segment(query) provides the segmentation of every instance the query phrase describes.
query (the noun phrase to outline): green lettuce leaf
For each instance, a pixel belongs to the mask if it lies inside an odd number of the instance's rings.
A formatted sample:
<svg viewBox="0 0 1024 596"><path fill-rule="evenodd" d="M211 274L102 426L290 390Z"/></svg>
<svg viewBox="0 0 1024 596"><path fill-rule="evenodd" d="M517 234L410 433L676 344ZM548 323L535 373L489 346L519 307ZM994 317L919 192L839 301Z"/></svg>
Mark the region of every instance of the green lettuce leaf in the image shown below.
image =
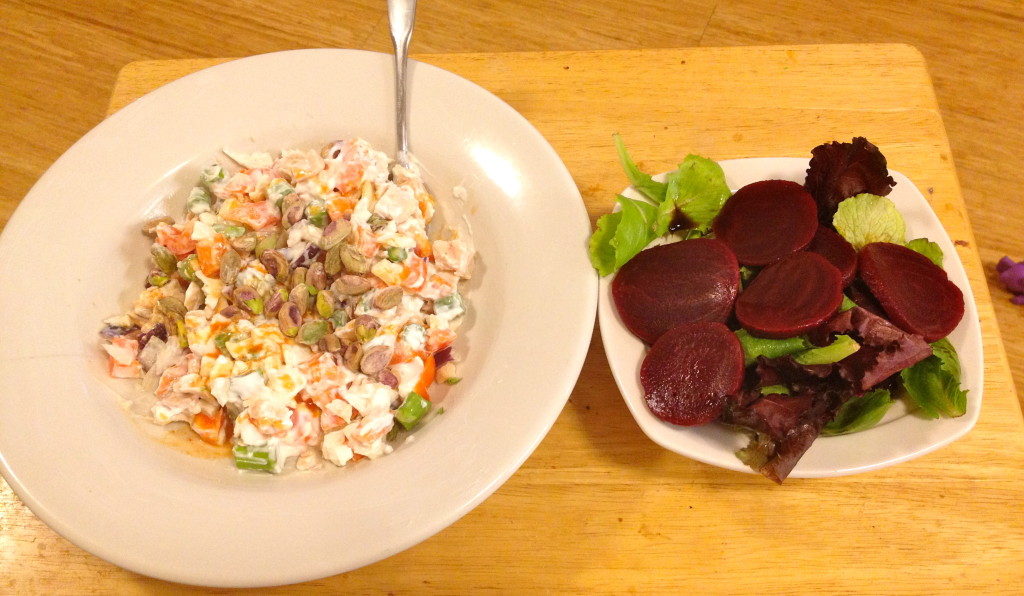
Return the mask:
<svg viewBox="0 0 1024 596"><path fill-rule="evenodd" d="M676 212L676 208L673 202L667 200L660 203L656 208L656 215L652 226L653 230L653 237L658 238L668 233L669 227L675 218Z"/></svg>
<svg viewBox="0 0 1024 596"><path fill-rule="evenodd" d="M611 244L622 218L622 211L602 215L597 221L597 228L589 239L589 256L592 264L601 276L606 276L614 272L617 268L615 264L615 247Z"/></svg>
<svg viewBox="0 0 1024 596"><path fill-rule="evenodd" d="M764 386L760 388L761 395L789 395L790 393L789 389L784 385L771 385L767 386Z"/></svg>
<svg viewBox="0 0 1024 596"><path fill-rule="evenodd" d="M874 242L889 242L904 245L906 241L905 221L893 202L885 197L864 193L846 199L839 203L833 222L835 228L857 251L867 244Z"/></svg>
<svg viewBox="0 0 1024 596"><path fill-rule="evenodd" d="M851 399L844 404L837 413L834 419L823 427L822 435L834 435L845 434L863 431L876 425L884 416L893 402L888 390L882 389L877 389Z"/></svg>
<svg viewBox="0 0 1024 596"><path fill-rule="evenodd" d="M858 351L861 346L849 336L845 335L837 335L834 341L827 346L811 348L799 353L793 355L793 360L800 364L809 365L829 364L837 362Z"/></svg>
<svg viewBox="0 0 1024 596"><path fill-rule="evenodd" d="M675 172L669 173L666 195L666 200L672 200L679 209L699 228L706 229L718 214L724 204L732 194L725 180L724 172L718 162L692 154L686 157Z"/></svg>
<svg viewBox="0 0 1024 596"><path fill-rule="evenodd" d="M925 238L920 238L909 241L905 246L929 258L937 266L942 267L944 256L942 251L939 245Z"/></svg>
<svg viewBox="0 0 1024 596"><path fill-rule="evenodd" d="M918 406L923 415L933 419L942 416L957 417L965 414L967 391L961 389L960 380L961 369L959 359L954 347L948 339L944 338L931 344L933 355L902 371L901 376L909 398Z"/></svg>
<svg viewBox="0 0 1024 596"><path fill-rule="evenodd" d="M616 199L621 207L620 211L604 215L598 219L597 228L589 240L589 253L592 264L602 277L617 270L643 249L656 237L655 233L656 221L658 217L658 207L650 203L617 195Z"/></svg>
<svg viewBox="0 0 1024 596"><path fill-rule="evenodd" d="M622 218L611 241L611 243L615 250L615 269L617 270L645 247L654 238L652 225L656 216L656 207L648 203L631 199L618 195L616 199L621 207Z"/></svg>
<svg viewBox="0 0 1024 596"><path fill-rule="evenodd" d="M664 201L666 193L667 184L662 182L655 181L650 175L643 172L639 169L626 150L624 142L619 134L615 134L613 137L621 164L631 185L633 186L645 196L658 203Z"/></svg>
<svg viewBox="0 0 1024 596"><path fill-rule="evenodd" d="M770 339L754 337L743 329L739 329L735 333L740 342L744 353L745 365L749 365L756 361L759 356L764 356L768 358L775 358L803 351L813 347L807 339L801 336L782 339Z"/></svg>

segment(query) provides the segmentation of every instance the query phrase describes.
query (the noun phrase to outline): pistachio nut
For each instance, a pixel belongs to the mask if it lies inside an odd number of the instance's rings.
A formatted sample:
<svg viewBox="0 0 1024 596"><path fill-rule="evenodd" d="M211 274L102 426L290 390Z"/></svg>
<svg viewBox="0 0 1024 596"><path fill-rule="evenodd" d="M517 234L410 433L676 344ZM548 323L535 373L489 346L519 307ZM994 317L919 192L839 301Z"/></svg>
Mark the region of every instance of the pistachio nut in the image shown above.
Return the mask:
<svg viewBox="0 0 1024 596"><path fill-rule="evenodd" d="M327 287L327 275L325 269L324 264L318 261L314 261L310 263L306 276L305 282L314 288L318 291Z"/></svg>
<svg viewBox="0 0 1024 596"><path fill-rule="evenodd" d="M346 270L354 274L363 274L369 271L370 266L366 258L353 247L347 244L343 244L340 256L342 264Z"/></svg>
<svg viewBox="0 0 1024 596"><path fill-rule="evenodd" d="M386 310L397 307L402 301L404 292L401 286L389 286L375 292L372 298L372 306L379 310Z"/></svg>
<svg viewBox="0 0 1024 596"><path fill-rule="evenodd" d="M352 229L351 223L348 220L342 219L332 221L326 225L319 241L318 245L325 250L329 250L340 244L350 233Z"/></svg>
<svg viewBox="0 0 1024 596"><path fill-rule="evenodd" d="M290 264L283 254L275 249L270 250L265 250L259 257L260 261L267 270L268 274L272 275L279 283L285 283L290 278L291 272Z"/></svg>
<svg viewBox="0 0 1024 596"><path fill-rule="evenodd" d="M240 255L236 250L229 248L221 258L219 278L224 284L229 285L233 284L241 268L242 259Z"/></svg>
<svg viewBox="0 0 1024 596"><path fill-rule="evenodd" d="M331 286L331 290L338 296L354 296L363 294L372 288L372 283L367 279L357 275L351 275L345 274L337 278Z"/></svg>
<svg viewBox="0 0 1024 596"><path fill-rule="evenodd" d="M279 326L283 334L289 337L295 337L298 333L300 327L302 323L302 314L294 303L289 301L284 303L278 311L278 320Z"/></svg>
<svg viewBox="0 0 1024 596"><path fill-rule="evenodd" d="M164 273L171 276L177 269L177 258L167 248L160 244L155 243L151 246L150 251L154 264Z"/></svg>
<svg viewBox="0 0 1024 596"><path fill-rule="evenodd" d="M297 335L297 340L301 343L307 345L316 345L328 332L330 327L328 322L323 320L315 320L304 323L299 329Z"/></svg>
<svg viewBox="0 0 1024 596"><path fill-rule="evenodd" d="M365 349L360 362L360 371L365 374L373 376L383 370L389 364L393 354L393 347L383 344L379 344Z"/></svg>

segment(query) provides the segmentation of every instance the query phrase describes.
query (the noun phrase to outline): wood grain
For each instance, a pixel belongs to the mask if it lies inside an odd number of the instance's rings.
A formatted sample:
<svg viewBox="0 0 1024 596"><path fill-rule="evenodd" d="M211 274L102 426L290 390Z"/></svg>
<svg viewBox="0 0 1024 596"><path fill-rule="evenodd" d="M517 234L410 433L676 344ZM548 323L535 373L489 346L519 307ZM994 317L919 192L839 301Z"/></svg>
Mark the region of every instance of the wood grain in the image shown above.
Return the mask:
<svg viewBox="0 0 1024 596"><path fill-rule="evenodd" d="M457 523L418 546L369 567L306 584L260 592L427 593L742 593L922 593L1005 592L1024 579L1024 521L1016 509L1024 497L1024 426L996 322L975 235L969 223L940 113L921 53L905 45L862 45L498 54L417 55L421 59L460 74L494 92L527 117L556 148L575 178L592 219L609 210L613 194L627 185L614 159L610 133L621 132L646 170L667 170L689 151L724 158L804 154L822 140L864 134L881 146L893 167L908 175L931 202L958 247L978 302L985 353L984 406L979 424L968 436L935 453L898 466L863 475L825 480L791 480L779 488L759 477L720 470L672 454L649 442L632 420L616 390L596 332L577 387L550 434L518 472L490 498ZM201 590L172 585L118 569L69 544L32 516L5 486L0 499L0 589L15 593L140 593ZM216 60L133 63L123 71L110 102L112 111L154 87ZM863 94L861 89L882 79L887 93ZM633 84L638 80L663 80L656 86Z"/></svg>

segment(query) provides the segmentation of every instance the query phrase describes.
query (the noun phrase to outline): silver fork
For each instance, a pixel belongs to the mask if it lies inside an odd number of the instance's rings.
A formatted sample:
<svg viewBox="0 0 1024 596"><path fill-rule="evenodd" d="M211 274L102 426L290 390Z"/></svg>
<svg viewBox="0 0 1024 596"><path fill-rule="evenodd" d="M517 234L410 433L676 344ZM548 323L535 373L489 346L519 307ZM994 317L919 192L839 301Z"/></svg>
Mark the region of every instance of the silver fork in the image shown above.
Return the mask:
<svg viewBox="0 0 1024 596"><path fill-rule="evenodd" d="M397 132L397 143L396 162L403 167L408 167L410 163L408 143L407 118L406 77L408 47L411 39L414 23L417 0L387 0L387 4L391 38L395 49L396 126Z"/></svg>

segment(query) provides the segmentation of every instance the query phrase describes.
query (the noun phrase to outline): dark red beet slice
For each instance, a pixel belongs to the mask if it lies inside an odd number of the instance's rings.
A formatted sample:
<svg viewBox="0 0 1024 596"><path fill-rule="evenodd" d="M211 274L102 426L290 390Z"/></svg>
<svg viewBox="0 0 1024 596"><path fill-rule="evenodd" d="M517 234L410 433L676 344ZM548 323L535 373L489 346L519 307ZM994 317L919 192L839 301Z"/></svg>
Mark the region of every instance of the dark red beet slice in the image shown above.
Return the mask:
<svg viewBox="0 0 1024 596"><path fill-rule="evenodd" d="M842 283L845 288L854 278L857 266L857 254L856 249L838 233L824 226L819 226L807 250L821 255L840 271L842 278Z"/></svg>
<svg viewBox="0 0 1024 596"><path fill-rule="evenodd" d="M753 266L768 265L794 252L804 249L811 241L818 227L816 203L811 195L798 183L782 180L765 180L744 186L728 199L713 223L715 236L725 242L732 250L741 264Z"/></svg>
<svg viewBox="0 0 1024 596"><path fill-rule="evenodd" d="M702 425L717 419L722 412L728 396L739 391L744 377L744 361L742 348L737 337L726 325L716 322L699 322L678 325L661 336L650 349L641 366L640 377L647 405L654 415L669 423L688 426Z"/></svg>
<svg viewBox="0 0 1024 596"><path fill-rule="evenodd" d="M740 324L753 335L766 338L783 338L797 336L814 328L823 323L836 313L842 301L842 281L840 272L821 255L810 252L797 252L762 270L739 296L736 301L736 316Z"/></svg>
<svg viewBox="0 0 1024 596"><path fill-rule="evenodd" d="M681 323L704 321L725 322L730 315L739 286L739 270L736 258L725 244L716 239L700 238L655 247L642 251L622 267L612 282L612 295L623 323L634 335L651 345L666 331Z"/></svg>
<svg viewBox="0 0 1024 596"><path fill-rule="evenodd" d="M878 301L891 321L905 331L923 336L926 341L933 342L945 337L957 326L964 313L964 299L961 290L949 280L945 271L926 257L902 245L881 242L865 245L858 255L858 268L860 276Z"/></svg>

